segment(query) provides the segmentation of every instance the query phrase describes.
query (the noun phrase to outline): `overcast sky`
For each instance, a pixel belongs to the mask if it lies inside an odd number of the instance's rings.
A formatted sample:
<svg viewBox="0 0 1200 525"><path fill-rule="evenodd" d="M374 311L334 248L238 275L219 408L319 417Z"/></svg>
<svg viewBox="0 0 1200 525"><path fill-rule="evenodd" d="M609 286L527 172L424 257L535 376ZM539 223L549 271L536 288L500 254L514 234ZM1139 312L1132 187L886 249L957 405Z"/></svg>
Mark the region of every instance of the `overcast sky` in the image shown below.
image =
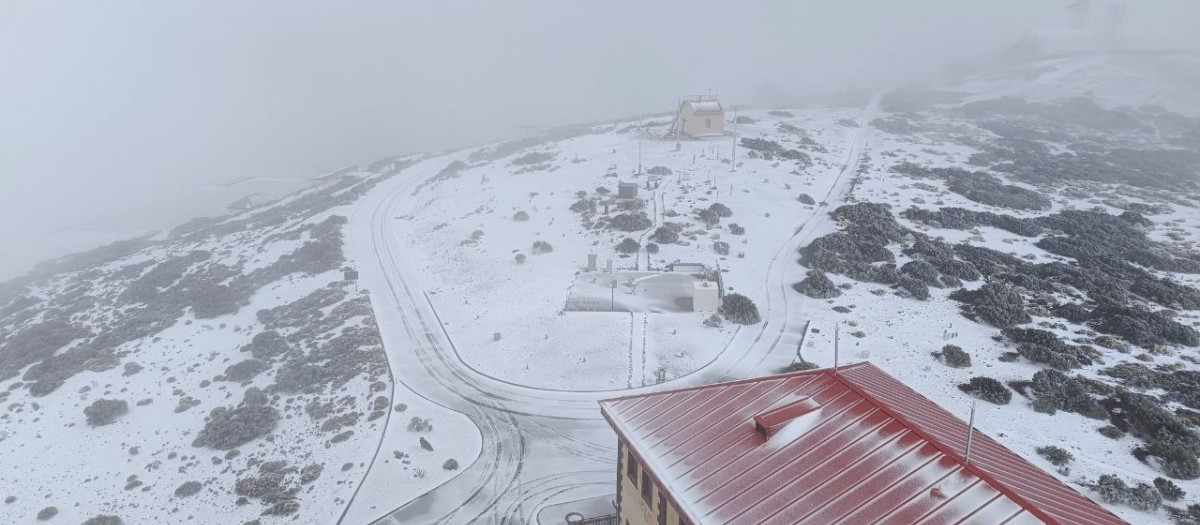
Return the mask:
<svg viewBox="0 0 1200 525"><path fill-rule="evenodd" d="M452 148L514 135L524 125L556 125L672 110L678 96L713 91L728 104L771 105L789 97L857 86L876 89L921 78L952 61L1002 49L1032 28L1064 26L1069 19L1064 0L876 0L690 2L600 1L356 2L274 1L0 1L0 259L63 230L162 228L197 212L196 188L246 177L303 177L392 154ZM1195 46L1196 0L1140 0L1129 8L1128 32L1154 36L1162 45Z"/></svg>

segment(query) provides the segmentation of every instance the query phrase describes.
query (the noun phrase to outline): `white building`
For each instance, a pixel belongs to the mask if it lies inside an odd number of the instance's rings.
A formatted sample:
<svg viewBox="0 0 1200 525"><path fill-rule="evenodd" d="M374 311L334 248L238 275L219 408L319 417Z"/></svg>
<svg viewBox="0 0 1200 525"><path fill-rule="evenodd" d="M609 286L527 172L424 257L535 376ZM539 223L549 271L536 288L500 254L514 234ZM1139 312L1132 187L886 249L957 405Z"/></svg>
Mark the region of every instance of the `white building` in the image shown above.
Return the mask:
<svg viewBox="0 0 1200 525"><path fill-rule="evenodd" d="M718 286L714 283L707 281L698 281L693 283L693 312L714 312L718 311L720 304L720 295Z"/></svg>
<svg viewBox="0 0 1200 525"><path fill-rule="evenodd" d="M719 101L715 99L707 100L685 100L680 103L675 120L672 125L671 133L677 132L692 138L719 135L724 135L725 117L725 110Z"/></svg>

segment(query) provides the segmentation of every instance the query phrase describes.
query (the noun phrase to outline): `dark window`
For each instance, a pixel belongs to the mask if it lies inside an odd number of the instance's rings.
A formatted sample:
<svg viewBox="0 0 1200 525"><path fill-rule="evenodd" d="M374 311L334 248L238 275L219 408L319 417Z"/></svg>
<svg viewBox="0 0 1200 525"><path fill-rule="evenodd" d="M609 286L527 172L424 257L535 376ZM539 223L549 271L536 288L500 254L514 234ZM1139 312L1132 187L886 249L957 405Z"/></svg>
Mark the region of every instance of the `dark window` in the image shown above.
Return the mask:
<svg viewBox="0 0 1200 525"><path fill-rule="evenodd" d="M643 468L641 478L641 494L644 500L648 505L652 503L653 484L647 471Z"/></svg>
<svg viewBox="0 0 1200 525"><path fill-rule="evenodd" d="M706 119L706 128L711 128L711 119Z"/></svg>
<svg viewBox="0 0 1200 525"><path fill-rule="evenodd" d="M636 459L630 450L627 457L626 473L635 486L637 485L638 469L638 464Z"/></svg>

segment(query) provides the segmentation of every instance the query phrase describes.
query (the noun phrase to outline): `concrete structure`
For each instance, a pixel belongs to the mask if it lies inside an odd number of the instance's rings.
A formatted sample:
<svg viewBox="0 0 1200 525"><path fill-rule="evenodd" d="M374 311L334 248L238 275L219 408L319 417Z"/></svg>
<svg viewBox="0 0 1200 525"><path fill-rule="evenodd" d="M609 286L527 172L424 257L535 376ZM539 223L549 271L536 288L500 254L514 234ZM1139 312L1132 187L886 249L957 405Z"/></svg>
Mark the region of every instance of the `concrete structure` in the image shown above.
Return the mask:
<svg viewBox="0 0 1200 525"><path fill-rule="evenodd" d="M637 183L627 182L622 182L618 184L618 197L621 198L632 199L637 197L638 193L638 187Z"/></svg>
<svg viewBox="0 0 1200 525"><path fill-rule="evenodd" d="M702 263L691 263L677 262L669 265L669 271L678 273L699 274L703 274L706 268Z"/></svg>
<svg viewBox="0 0 1200 525"><path fill-rule="evenodd" d="M715 99L706 99L698 96L696 99L689 99L681 102L670 132L675 135L682 135L692 138L723 135L725 130L725 112L723 106Z"/></svg>
<svg viewBox="0 0 1200 525"><path fill-rule="evenodd" d="M601 402L602 414L618 434L617 522L632 525L673 524L934 524L1072 524L1123 525L1125 521L866 361L833 369L816 370L611 399Z"/></svg>
<svg viewBox="0 0 1200 525"><path fill-rule="evenodd" d="M714 312L718 311L720 304L720 290L716 284L708 281L698 281L693 284L693 312Z"/></svg>

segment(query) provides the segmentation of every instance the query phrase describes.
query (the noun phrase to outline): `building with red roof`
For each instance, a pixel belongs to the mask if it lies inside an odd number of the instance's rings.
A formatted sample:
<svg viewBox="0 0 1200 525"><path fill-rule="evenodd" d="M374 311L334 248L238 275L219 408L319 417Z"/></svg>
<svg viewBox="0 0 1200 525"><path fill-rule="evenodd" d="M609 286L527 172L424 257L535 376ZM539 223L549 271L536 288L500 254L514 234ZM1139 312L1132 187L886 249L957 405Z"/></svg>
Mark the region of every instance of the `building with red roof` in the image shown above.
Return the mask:
<svg viewBox="0 0 1200 525"><path fill-rule="evenodd" d="M623 525L730 524L1008 524L1121 524L1125 521L979 431L973 431L967 456L969 425L868 362L824 369L605 400L601 411L618 435L618 522Z"/></svg>

